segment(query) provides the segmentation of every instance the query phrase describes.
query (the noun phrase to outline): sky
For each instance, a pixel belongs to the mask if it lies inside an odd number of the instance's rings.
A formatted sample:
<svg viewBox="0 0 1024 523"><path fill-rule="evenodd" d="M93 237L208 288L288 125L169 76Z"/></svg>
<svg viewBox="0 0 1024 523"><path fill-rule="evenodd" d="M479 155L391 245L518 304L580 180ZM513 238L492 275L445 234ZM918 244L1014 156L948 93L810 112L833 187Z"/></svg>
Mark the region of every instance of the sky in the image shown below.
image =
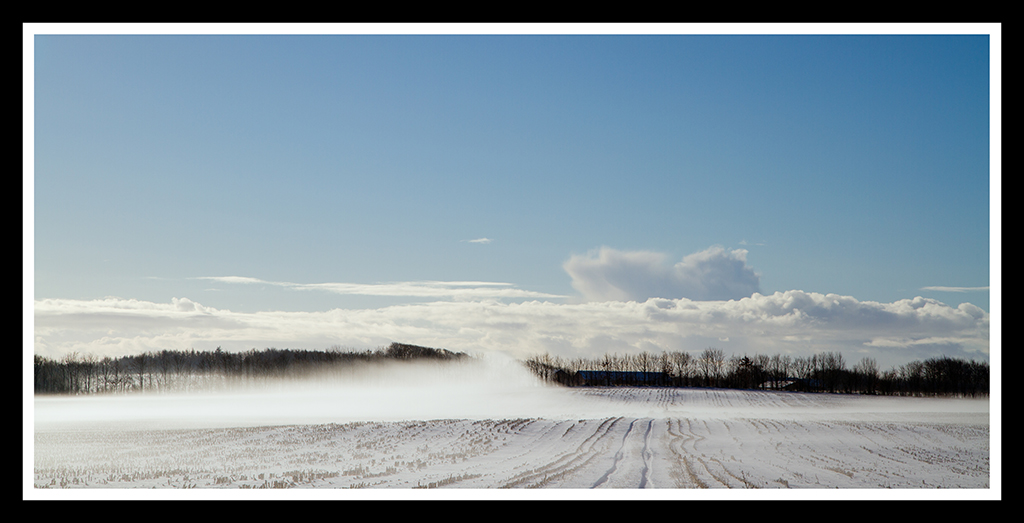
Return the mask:
<svg viewBox="0 0 1024 523"><path fill-rule="evenodd" d="M372 26L293 27L41 26L25 28L25 344L34 354L115 356L158 350L378 348L394 341L472 353L500 352L520 357L543 352L567 358L623 353L722 349L728 354L791 354L839 351L850 365L868 356L884 367L942 355L989 361L998 347L1001 38L999 25L878 28L790 26L721 31L716 26L502 27L399 26L381 31Z"/></svg>

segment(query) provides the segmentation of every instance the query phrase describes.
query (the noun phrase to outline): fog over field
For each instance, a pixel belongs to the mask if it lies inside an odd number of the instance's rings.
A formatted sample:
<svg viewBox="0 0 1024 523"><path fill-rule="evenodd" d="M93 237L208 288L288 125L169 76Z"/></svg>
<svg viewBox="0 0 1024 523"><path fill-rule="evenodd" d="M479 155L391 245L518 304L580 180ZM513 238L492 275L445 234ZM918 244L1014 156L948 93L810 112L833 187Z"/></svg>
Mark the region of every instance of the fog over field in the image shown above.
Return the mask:
<svg viewBox="0 0 1024 523"><path fill-rule="evenodd" d="M313 374L297 379L268 379L260 384L218 385L209 391L184 393L40 397L36 399L36 429L82 424L99 426L129 424L157 428L198 428L362 421L393 421L413 419L564 416L581 407L583 412L599 412L600 407L566 405L565 389L543 385L517 361L498 355L480 359L452 362L410 362L359 364Z"/></svg>
<svg viewBox="0 0 1024 523"><path fill-rule="evenodd" d="M429 496L416 488L456 489L459 496L587 496L587 489L617 489L615 495L655 488L655 498L688 498L726 495L720 489L772 489L781 496L815 497L830 488L849 489L844 495L871 496L879 489L898 489L880 494L913 497L940 488L964 489L953 495L976 496L991 488L989 417L989 399L912 398L693 388L566 388L542 384L512 359L491 358L445 363L369 365L357 370L210 392L76 396L40 396L35 399L33 495L66 496L152 495L152 491L116 490L157 488L160 497L237 496L251 488L279 488L273 496L317 497L340 488L371 489L340 495L374 497L373 489L398 489L396 496ZM559 489L544 493L496 489Z"/></svg>

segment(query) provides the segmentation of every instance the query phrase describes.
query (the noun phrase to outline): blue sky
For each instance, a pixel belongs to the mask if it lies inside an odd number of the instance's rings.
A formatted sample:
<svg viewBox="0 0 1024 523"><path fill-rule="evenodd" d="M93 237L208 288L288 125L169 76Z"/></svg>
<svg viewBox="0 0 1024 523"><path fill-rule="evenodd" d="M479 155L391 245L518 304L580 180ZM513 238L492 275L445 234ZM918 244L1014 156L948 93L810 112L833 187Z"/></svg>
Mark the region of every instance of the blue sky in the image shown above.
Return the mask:
<svg viewBox="0 0 1024 523"><path fill-rule="evenodd" d="M893 362L943 353L988 358L991 210L990 36L986 34L882 35L68 35L36 34L33 39L33 254L36 351L118 353L162 348L371 346L391 340L454 348L500 350L501 340L534 325L534 345L565 355L644 350L700 350L712 343L746 353L842 349L850 362L866 355ZM343 317L467 306L488 317L514 316L526 304L579 319L584 307L646 304L654 309L738 305L745 298L817 297L833 295L892 309L912 301L973 320L965 331L862 332L841 342L820 334L821 315L805 333L794 327L772 344L722 331L697 333L685 320L662 338L594 337L572 327L561 333L524 320L513 330L460 328L421 315L399 321L422 330L332 337L327 312ZM200 331L198 317L260 325L270 313L301 317L308 330L286 330L268 338L249 330L238 336ZM193 315L134 331L139 309L184 311ZM81 331L103 303L119 312Z"/></svg>

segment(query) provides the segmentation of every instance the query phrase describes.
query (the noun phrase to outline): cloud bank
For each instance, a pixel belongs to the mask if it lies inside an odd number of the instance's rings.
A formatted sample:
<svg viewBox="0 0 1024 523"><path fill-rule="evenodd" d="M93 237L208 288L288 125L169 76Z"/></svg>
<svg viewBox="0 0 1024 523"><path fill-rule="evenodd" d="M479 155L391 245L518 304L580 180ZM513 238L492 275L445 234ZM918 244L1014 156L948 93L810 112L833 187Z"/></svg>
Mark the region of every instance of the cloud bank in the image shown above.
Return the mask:
<svg viewBox="0 0 1024 523"><path fill-rule="evenodd" d="M746 250L715 246L669 265L664 254L641 251L628 252L605 248L566 260L564 268L586 301L566 304L559 296L518 289L509 283L470 281L428 281L367 284L276 282L241 276L205 277L201 279L232 285L271 285L297 290L315 290L344 294L417 297L428 301L373 309L338 309L308 312L267 311L244 313L210 307L181 297L162 304L129 299L73 300L51 299L35 301L35 353L56 358L71 352L113 356L163 350L241 350L269 348L322 349L337 345L363 351L398 341L470 353L503 353L517 358L542 353L565 357L597 357L607 353L682 351L699 352L712 345L730 354L785 354L800 356L825 351L842 351L852 363L868 355L884 367L940 355L988 359L990 314L967 302L954 307L936 300L920 297L887 303L860 301L850 296L792 290L763 296L759 290L759 276L746 262Z"/></svg>
<svg viewBox="0 0 1024 523"><path fill-rule="evenodd" d="M699 301L684 298L576 303L473 301L440 301L372 309L307 312L264 312L242 313L208 307L182 297L165 304L112 298L91 301L50 299L35 301L35 353L55 358L69 352L112 356L158 350L210 350L221 345L226 351L268 347L322 349L337 345L363 350L398 341L473 353L501 352L518 358L543 352L564 357L593 357L612 352L700 351L710 346L725 348L726 353L807 355L832 349L846 353L850 362L869 355L885 366L941 354L986 359L989 348L989 313L967 302L956 307L921 297L888 303L858 301L854 297L794 290L767 295L755 294L738 300Z"/></svg>
<svg viewBox="0 0 1024 523"><path fill-rule="evenodd" d="M642 301L652 298L685 298L696 301L741 299L759 292L759 275L746 264L746 250L740 249L729 251L719 245L687 256L672 266L665 263L665 254L645 251L621 251L605 247L584 255L575 255L563 264L564 270L571 276L573 287L589 301Z"/></svg>

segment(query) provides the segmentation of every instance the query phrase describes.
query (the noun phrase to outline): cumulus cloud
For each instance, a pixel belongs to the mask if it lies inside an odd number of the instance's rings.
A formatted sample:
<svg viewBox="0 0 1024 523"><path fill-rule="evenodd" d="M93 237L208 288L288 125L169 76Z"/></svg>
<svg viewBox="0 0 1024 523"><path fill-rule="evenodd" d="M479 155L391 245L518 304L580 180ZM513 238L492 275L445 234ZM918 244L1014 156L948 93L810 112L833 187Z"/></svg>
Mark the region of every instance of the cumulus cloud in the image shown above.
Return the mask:
<svg viewBox="0 0 1024 523"><path fill-rule="evenodd" d="M605 247L584 255L574 255L562 265L572 279L572 285L587 299L593 301L641 301L651 298L685 298L693 300L729 300L747 297L759 291L759 275L746 264L746 250L740 249L729 251L720 246L713 247L687 256L673 265L667 265L665 254L646 251L621 251Z"/></svg>
<svg viewBox="0 0 1024 523"><path fill-rule="evenodd" d="M989 313L967 303L954 307L935 300L920 297L888 303L860 301L852 297L795 290L726 301L654 298L641 301L595 301L586 303L471 301L439 301L372 309L295 312L270 311L243 313L217 309L181 299L164 304L131 300L44 300L35 302L36 353L53 357L74 351L82 354L117 355L157 350L208 349L243 350L267 347L321 349L336 345L358 348L375 348L397 341L472 353L499 352L518 357L544 352L565 357L595 357L612 352L700 351L710 346L722 347L728 354L780 354L803 355L832 350L848 353L850 362L869 355L885 366L942 354L986 358L989 347Z"/></svg>

